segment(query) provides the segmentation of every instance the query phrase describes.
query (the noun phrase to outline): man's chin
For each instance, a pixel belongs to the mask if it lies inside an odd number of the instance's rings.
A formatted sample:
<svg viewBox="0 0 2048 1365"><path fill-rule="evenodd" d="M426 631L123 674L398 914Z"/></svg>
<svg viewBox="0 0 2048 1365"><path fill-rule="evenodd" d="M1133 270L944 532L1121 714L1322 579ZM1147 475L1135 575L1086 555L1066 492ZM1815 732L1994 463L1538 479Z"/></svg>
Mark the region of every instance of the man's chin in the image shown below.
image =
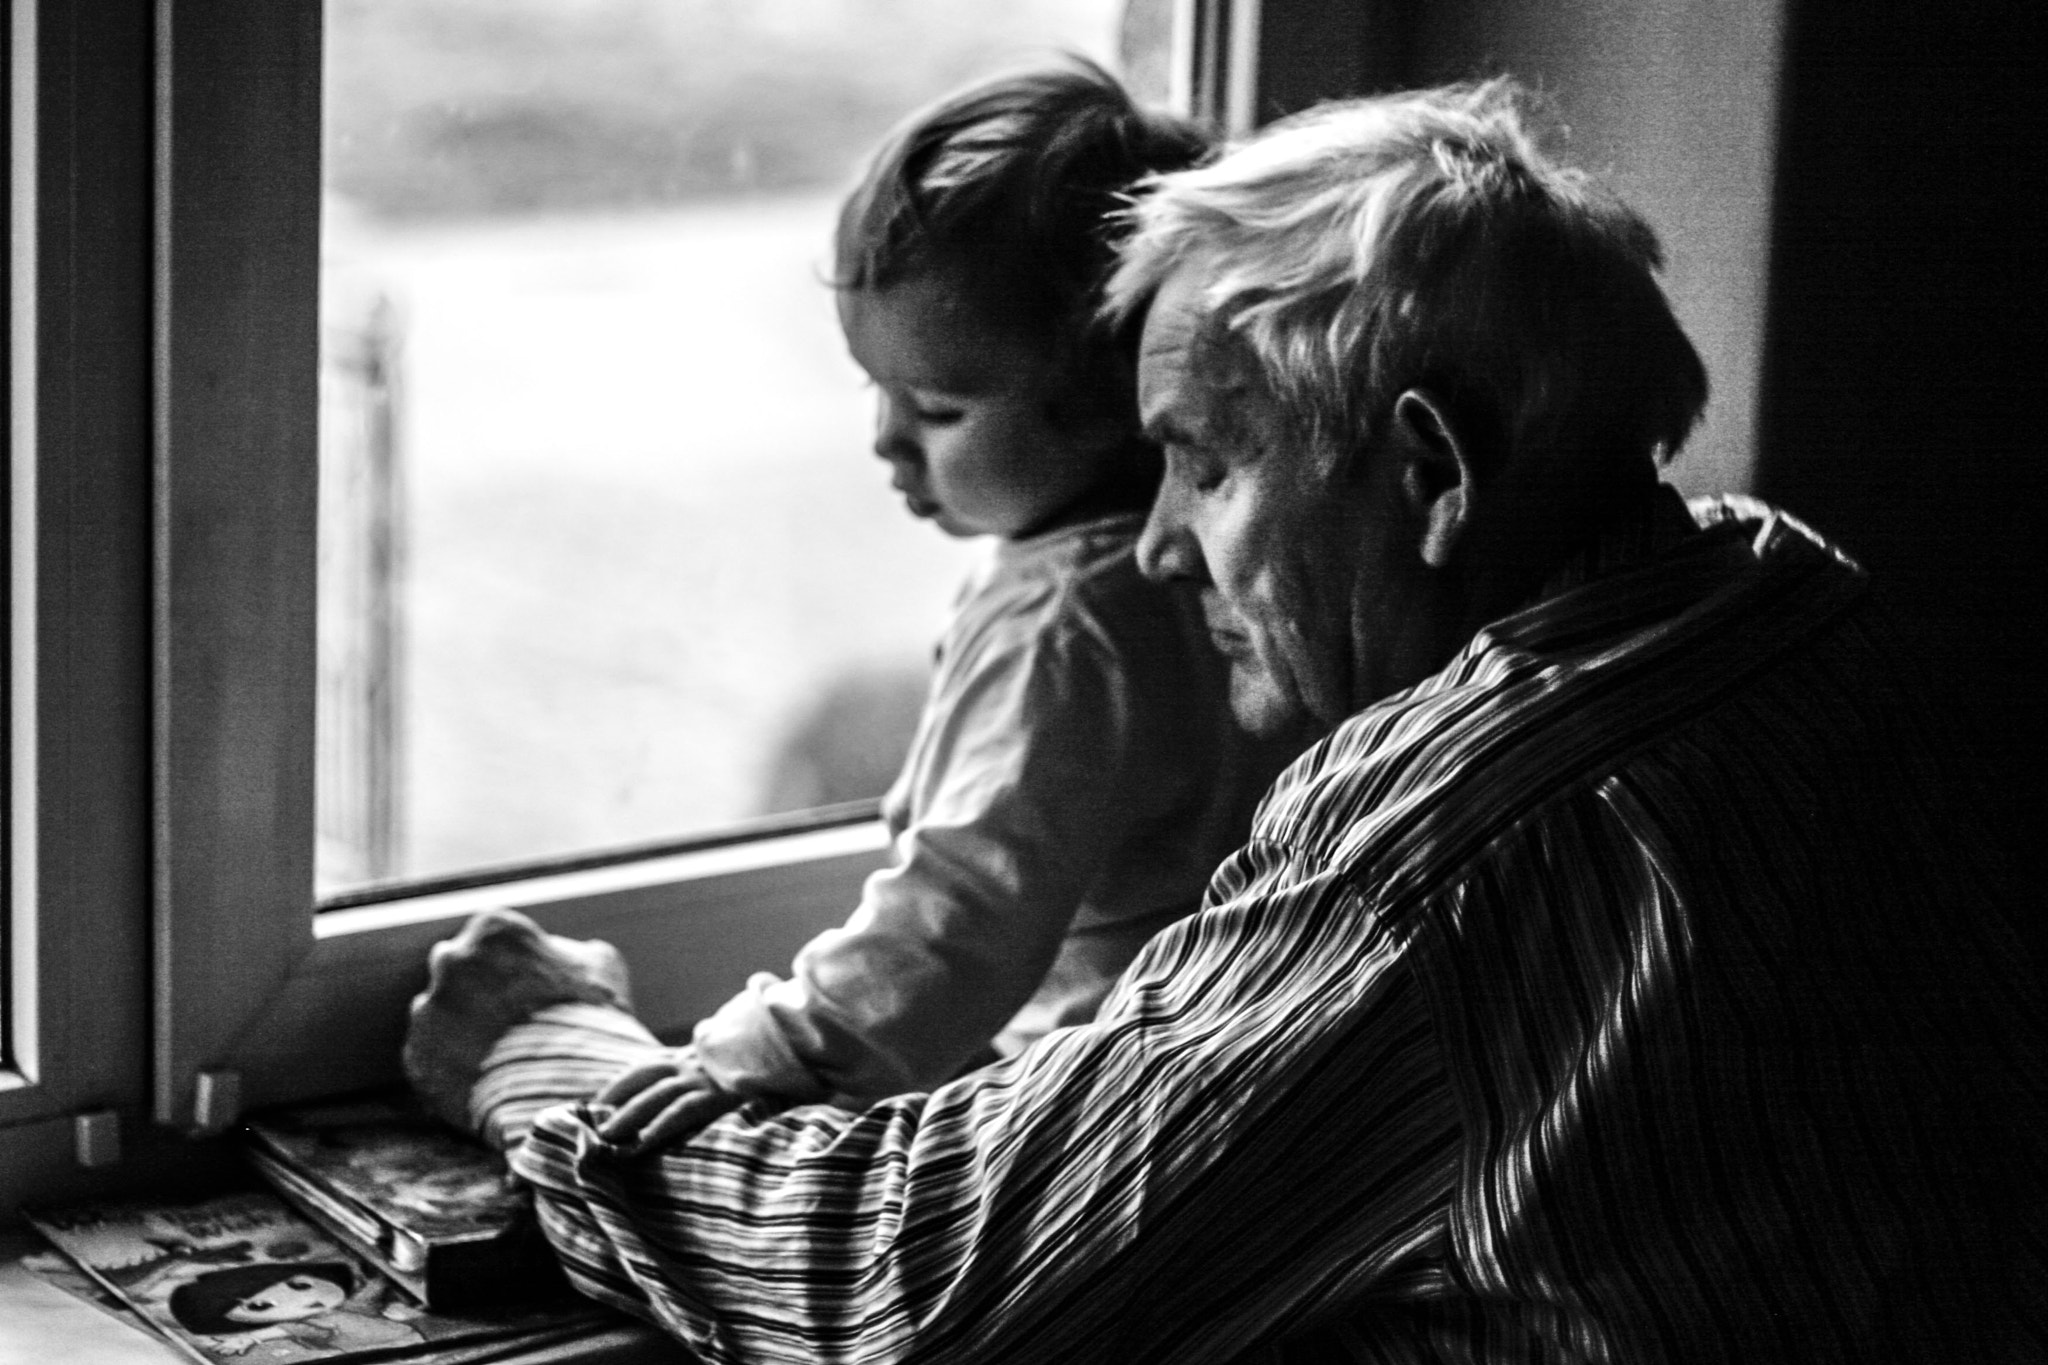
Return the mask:
<svg viewBox="0 0 2048 1365"><path fill-rule="evenodd" d="M1232 711L1239 726L1252 735L1264 739L1277 739L1298 733L1313 721L1292 692L1279 686L1273 678L1262 670L1249 669L1234 660L1230 673L1229 698Z"/></svg>

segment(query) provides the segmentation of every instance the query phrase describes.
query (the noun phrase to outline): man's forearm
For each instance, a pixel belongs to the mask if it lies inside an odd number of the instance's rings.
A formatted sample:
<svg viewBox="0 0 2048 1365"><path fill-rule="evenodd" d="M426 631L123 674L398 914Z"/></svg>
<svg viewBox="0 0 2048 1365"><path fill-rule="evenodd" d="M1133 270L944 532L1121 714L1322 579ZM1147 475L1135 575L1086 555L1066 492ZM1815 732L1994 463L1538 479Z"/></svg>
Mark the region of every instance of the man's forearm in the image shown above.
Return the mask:
<svg viewBox="0 0 2048 1365"><path fill-rule="evenodd" d="M1197 1005L1204 989L1146 994L1159 1013L1057 1035L1024 1055L929 1095L906 1095L858 1113L833 1107L748 1105L667 1151L628 1157L601 1137L601 1117L585 1105L548 1107L510 1160L534 1188L542 1223L573 1280L585 1293L654 1320L710 1362L888 1358L909 1350L938 1361L1183 1361L1232 1358L1319 1306L1335 1287L1329 1266L1367 1284L1430 1255L1455 1171L1457 1119L1421 1009L1402 972L1361 988L1355 956L1329 963L1345 977L1310 984L1317 1009L1273 1013L1262 1028L1218 1029ZM503 1063L558 1099L588 1082L575 1061L512 1058ZM1352 1022L1338 1057L1316 1062L1313 1040L1346 995ZM546 1041L537 1020L520 1045L584 1051L566 1014ZM622 1058L617 1039L590 1039L608 1065Z"/></svg>

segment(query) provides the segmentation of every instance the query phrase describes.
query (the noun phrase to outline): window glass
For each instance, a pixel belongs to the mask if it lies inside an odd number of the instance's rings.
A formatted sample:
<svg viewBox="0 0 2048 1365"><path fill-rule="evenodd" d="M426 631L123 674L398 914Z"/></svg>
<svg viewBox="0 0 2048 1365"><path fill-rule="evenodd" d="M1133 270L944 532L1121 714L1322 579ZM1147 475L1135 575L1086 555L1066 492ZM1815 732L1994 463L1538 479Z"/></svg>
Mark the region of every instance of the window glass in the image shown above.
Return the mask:
<svg viewBox="0 0 2048 1365"><path fill-rule="evenodd" d="M706 834L758 816L880 795L906 747L932 645L970 549L905 516L869 448L870 401L843 350L825 278L833 211L860 160L899 116L968 79L1067 48L1115 65L1121 0L327 0L317 877L321 893Z"/></svg>

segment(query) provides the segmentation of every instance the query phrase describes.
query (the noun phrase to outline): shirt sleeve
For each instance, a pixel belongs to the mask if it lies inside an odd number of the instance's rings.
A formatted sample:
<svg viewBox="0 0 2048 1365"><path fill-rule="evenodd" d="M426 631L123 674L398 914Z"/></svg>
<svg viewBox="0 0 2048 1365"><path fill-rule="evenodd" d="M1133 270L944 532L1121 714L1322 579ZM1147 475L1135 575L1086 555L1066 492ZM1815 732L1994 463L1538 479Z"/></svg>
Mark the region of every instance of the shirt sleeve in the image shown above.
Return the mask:
<svg viewBox="0 0 2048 1365"><path fill-rule="evenodd" d="M1172 700L1172 683L1141 675L1121 643L1084 623L979 641L940 678L910 772L910 820L897 837L894 864L870 877L851 920L801 949L786 980L764 972L695 1030L693 1042L707 1071L728 1090L800 1099L871 1098L932 1088L959 1072L1031 997L1047 973L1082 901L1135 820L1177 795L1147 711Z"/></svg>
<svg viewBox="0 0 2048 1365"><path fill-rule="evenodd" d="M569 1002L540 1010L529 1022L509 1030L487 1056L470 1097L470 1127L495 1149L509 1149L524 1140L538 1111L551 1105L588 1099L613 1078L633 1066L668 1055L668 1050L630 1014L605 1006Z"/></svg>
<svg viewBox="0 0 2048 1365"><path fill-rule="evenodd" d="M1250 904L1185 922L1155 939L1094 1024L1056 1032L1015 1057L924 1095L897 1096L859 1113L815 1104L779 1110L754 1101L669 1152L626 1160L601 1142L586 1108L558 1106L541 1113L512 1167L535 1187L542 1225L583 1292L652 1320L709 1362L897 1360L1189 1362L1237 1360L1381 1286L1413 1284L1420 1264L1440 1256L1458 1149L1458 1122L1425 1007L1410 972L1386 943L1348 952L1328 930L1287 946L1252 941L1273 928L1271 908ZM561 1025L533 1024L526 1050L576 1046Z"/></svg>

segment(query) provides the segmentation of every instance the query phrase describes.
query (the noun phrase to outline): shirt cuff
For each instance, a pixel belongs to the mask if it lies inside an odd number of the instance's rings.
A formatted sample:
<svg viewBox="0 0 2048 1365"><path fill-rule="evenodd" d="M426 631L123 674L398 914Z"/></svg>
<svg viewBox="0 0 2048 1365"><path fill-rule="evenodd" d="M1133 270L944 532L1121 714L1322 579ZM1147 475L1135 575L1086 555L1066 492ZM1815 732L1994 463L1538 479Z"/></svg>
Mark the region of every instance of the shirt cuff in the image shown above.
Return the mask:
<svg viewBox="0 0 2048 1365"><path fill-rule="evenodd" d="M521 1143L541 1109L588 1099L611 1079L630 1067L668 1054L666 1048L630 1014L608 1005L569 1003L547 1007L505 1033L487 1056L470 1097L470 1125L490 1145L502 1151Z"/></svg>

